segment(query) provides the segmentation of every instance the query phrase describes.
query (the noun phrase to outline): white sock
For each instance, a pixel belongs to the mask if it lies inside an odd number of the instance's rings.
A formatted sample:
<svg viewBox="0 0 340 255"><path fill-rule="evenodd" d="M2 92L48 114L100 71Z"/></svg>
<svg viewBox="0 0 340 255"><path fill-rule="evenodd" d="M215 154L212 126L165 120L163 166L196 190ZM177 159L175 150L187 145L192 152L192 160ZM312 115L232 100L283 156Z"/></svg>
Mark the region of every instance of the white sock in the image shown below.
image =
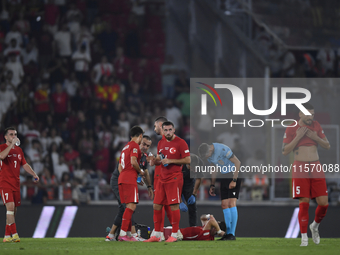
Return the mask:
<svg viewBox="0 0 340 255"><path fill-rule="evenodd" d="M318 228L320 224L321 223L315 223L317 222L313 221L312 226L313 229L318 229Z"/></svg>
<svg viewBox="0 0 340 255"><path fill-rule="evenodd" d="M137 233L133 233L135 234L132 234L132 237L137 237Z"/></svg>
<svg viewBox="0 0 340 255"><path fill-rule="evenodd" d="M301 236L303 240L307 240L305 239L309 240L308 239L307 233L301 233Z"/></svg>
<svg viewBox="0 0 340 255"><path fill-rule="evenodd" d="M110 238L114 238L114 234L109 233L108 235Z"/></svg>
<svg viewBox="0 0 340 255"><path fill-rule="evenodd" d="M161 232L159 231L160 232L156 231L155 230L154 235L155 237L160 238L161 236Z"/></svg>
<svg viewBox="0 0 340 255"><path fill-rule="evenodd" d="M177 231L176 233L172 233L171 236L177 239Z"/></svg>
<svg viewBox="0 0 340 255"><path fill-rule="evenodd" d="M9 235L5 235L5 239L6 238L12 237Z"/></svg>
<svg viewBox="0 0 340 255"><path fill-rule="evenodd" d="M122 230L120 230L120 234L118 235L122 236L126 236L127 234L128 233Z"/></svg>
<svg viewBox="0 0 340 255"><path fill-rule="evenodd" d="M155 230L153 229L150 235L150 237L154 236L155 234Z"/></svg>

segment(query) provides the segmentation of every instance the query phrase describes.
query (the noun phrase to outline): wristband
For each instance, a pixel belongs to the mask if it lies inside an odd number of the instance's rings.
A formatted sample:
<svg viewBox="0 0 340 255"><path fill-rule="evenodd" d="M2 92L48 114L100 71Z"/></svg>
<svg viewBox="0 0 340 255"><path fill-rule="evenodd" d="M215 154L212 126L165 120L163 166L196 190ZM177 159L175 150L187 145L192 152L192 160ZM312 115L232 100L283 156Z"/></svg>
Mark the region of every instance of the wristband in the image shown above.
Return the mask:
<svg viewBox="0 0 340 255"><path fill-rule="evenodd" d="M237 182L237 178L236 180L235 178L231 181L236 182Z"/></svg>
<svg viewBox="0 0 340 255"><path fill-rule="evenodd" d="M152 188L152 186L150 185L148 186L146 187L148 188Z"/></svg>

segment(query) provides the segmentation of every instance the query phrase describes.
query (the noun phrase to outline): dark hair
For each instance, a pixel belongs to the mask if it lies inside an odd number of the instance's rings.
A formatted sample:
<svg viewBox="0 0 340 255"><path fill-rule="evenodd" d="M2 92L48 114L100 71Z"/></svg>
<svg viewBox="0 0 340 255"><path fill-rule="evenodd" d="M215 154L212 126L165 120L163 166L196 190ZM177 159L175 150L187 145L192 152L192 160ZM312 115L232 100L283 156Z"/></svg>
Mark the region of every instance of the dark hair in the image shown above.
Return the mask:
<svg viewBox="0 0 340 255"><path fill-rule="evenodd" d="M303 106L308 110L313 110L314 109L313 105L307 102L307 103L302 104L302 106Z"/></svg>
<svg viewBox="0 0 340 255"><path fill-rule="evenodd" d="M143 135L143 138L148 139L146 140L152 141L151 137L147 135Z"/></svg>
<svg viewBox="0 0 340 255"><path fill-rule="evenodd" d="M169 126L170 125L174 127L174 124L170 121L165 121L164 123L163 121L162 128L165 126Z"/></svg>
<svg viewBox="0 0 340 255"><path fill-rule="evenodd" d="M203 143L199 146L198 151L201 158L205 158L205 157L207 154L209 150L209 145L205 143Z"/></svg>
<svg viewBox="0 0 340 255"><path fill-rule="evenodd" d="M221 230L225 232L226 230L226 225L224 221L220 222L218 222L218 224Z"/></svg>
<svg viewBox="0 0 340 255"><path fill-rule="evenodd" d="M130 137L137 137L145 132L143 130L142 128L138 126L135 126L131 128L130 131Z"/></svg>
<svg viewBox="0 0 340 255"><path fill-rule="evenodd" d="M6 136L9 130L16 130L16 128L14 127L7 127L4 132L4 136Z"/></svg>
<svg viewBox="0 0 340 255"><path fill-rule="evenodd" d="M200 158L195 154L191 153L190 156L191 160L190 165L195 166L199 165L200 161Z"/></svg>
<svg viewBox="0 0 340 255"><path fill-rule="evenodd" d="M156 118L154 122L164 122L168 121L166 117L162 116L161 116L157 118Z"/></svg>

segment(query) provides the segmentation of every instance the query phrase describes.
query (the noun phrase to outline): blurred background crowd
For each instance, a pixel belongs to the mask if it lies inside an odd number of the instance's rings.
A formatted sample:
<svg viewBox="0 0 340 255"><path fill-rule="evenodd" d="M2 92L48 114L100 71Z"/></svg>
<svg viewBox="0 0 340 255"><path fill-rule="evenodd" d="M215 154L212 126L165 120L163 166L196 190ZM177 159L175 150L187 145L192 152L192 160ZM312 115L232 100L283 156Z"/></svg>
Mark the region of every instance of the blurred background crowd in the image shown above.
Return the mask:
<svg viewBox="0 0 340 255"><path fill-rule="evenodd" d="M167 2L158 0L2 0L0 15L0 113L1 132L5 127L15 125L28 162L41 177L40 183L36 185L22 170L23 198L36 203L45 203L49 200L71 200L75 203L87 203L91 200L108 200L114 198L109 186L110 176L116 165L122 146L129 141L128 132L133 125L140 125L153 140L151 151L155 154L158 138L153 131L154 118L164 116L173 121L178 135L190 143L190 98L189 69L176 61L172 55L166 53L166 32ZM260 54L270 62L271 77L339 77L340 50L331 48L330 43L307 50L288 50L279 47L274 36L268 32L267 28L254 23L252 39ZM268 199L268 181L261 177L245 182L245 199ZM220 143L228 139L228 144L233 150L243 153L243 161L256 164L264 160L263 151L259 150L253 155L246 154L238 134L231 134L226 138L221 136ZM272 10L277 10L273 2L262 1L257 10L269 13L265 8L272 6ZM207 196L207 190L210 183L203 181L202 199L220 199ZM217 1L221 9L228 15L230 1ZM308 2L307 11L323 1L295 1L301 3ZM3 133L0 133L0 142L4 142Z"/></svg>

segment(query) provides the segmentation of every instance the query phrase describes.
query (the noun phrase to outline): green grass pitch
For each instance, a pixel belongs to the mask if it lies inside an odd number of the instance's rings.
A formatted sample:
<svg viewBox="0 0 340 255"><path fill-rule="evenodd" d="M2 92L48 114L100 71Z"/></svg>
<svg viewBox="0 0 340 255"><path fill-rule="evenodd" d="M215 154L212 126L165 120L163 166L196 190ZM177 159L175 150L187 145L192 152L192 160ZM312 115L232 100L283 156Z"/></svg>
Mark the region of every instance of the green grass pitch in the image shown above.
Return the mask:
<svg viewBox="0 0 340 255"><path fill-rule="evenodd" d="M305 247L299 247L300 243L300 238L295 239L273 238L239 238L235 241L183 241L175 243L167 243L163 242L159 243L125 242L105 242L103 238L68 238L64 239L48 238L43 239L21 238L21 243L0 243L0 255L11 254L42 254L46 255L63 254L79 254L84 255L89 254L93 255L102 254L108 254L131 255L135 254L142 255L148 255L152 254L165 255L169 254L174 255L178 255L219 254L229 254L233 255L244 254L251 255L255 254L290 255L316 254L321 255L336 254L340 254L340 238L324 238L319 245L315 245L310 237L309 240L309 246Z"/></svg>

